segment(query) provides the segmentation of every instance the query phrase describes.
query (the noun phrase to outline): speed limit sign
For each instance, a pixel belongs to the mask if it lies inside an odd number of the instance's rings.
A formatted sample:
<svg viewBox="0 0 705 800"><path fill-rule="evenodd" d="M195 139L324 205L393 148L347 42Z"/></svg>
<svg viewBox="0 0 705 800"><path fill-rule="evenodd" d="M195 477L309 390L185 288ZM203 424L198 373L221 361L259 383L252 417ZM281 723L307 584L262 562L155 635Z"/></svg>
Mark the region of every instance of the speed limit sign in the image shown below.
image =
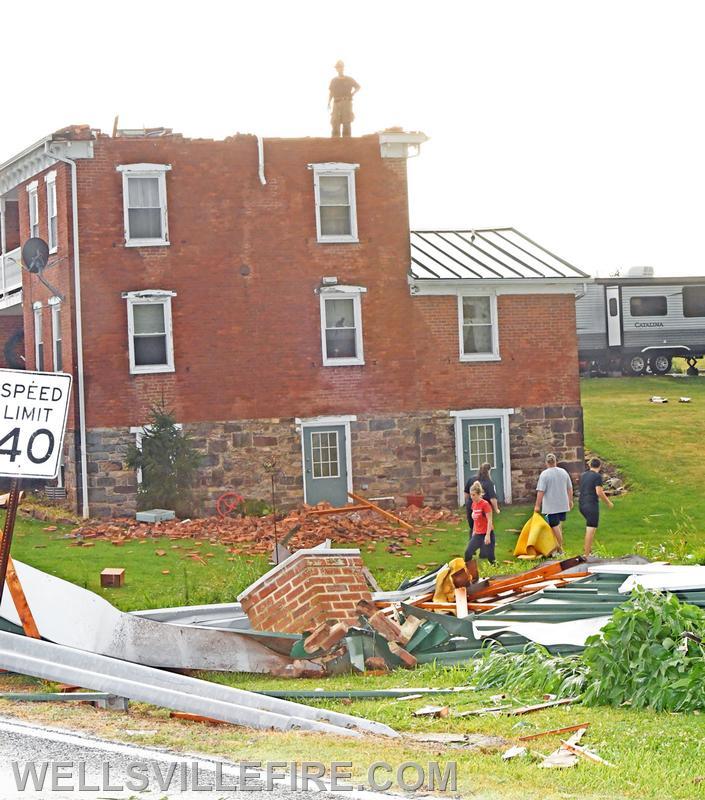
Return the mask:
<svg viewBox="0 0 705 800"><path fill-rule="evenodd" d="M69 374L0 369L0 476L23 478L53 479L57 476L61 459L71 388L72 378Z"/></svg>

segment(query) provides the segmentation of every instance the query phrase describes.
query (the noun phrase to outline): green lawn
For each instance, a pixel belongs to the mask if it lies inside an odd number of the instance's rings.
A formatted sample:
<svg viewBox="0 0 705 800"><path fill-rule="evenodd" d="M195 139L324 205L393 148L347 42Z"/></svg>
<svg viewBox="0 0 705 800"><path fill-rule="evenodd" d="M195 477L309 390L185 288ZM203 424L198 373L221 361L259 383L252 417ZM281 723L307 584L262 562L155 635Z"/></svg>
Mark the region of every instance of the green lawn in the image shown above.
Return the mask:
<svg viewBox="0 0 705 800"><path fill-rule="evenodd" d="M549 710L521 718L415 719L410 710L441 698L414 701L370 700L328 703L331 708L384 721L401 731L498 733L508 738L585 721L592 723L585 743L616 765L615 769L585 763L566 771L543 770L528 762L502 762L499 754L478 754L404 742L398 743L367 740L349 743L327 737L303 738L294 734L274 736L231 728L206 728L168 720L164 711L138 708L130 727L155 728L144 742L247 758L302 759L303 742L310 742L305 755L321 760L351 760L359 767L381 758L398 764L403 759L457 761L461 795L482 798L553 798L675 800L704 796L705 716L577 707ZM615 501L615 510L604 510L597 540L598 552L614 555L637 551L690 564L705 557L705 465L699 441L705 418L705 383L702 379L648 378L634 379L587 379L582 382L587 448L618 466L630 489ZM21 521L13 550L15 557L98 592L98 576L103 567L125 566L128 581L124 589L101 592L122 609L233 600L239 591L267 567L264 557L236 557L219 545L159 539L117 547L108 542L97 542L91 547L75 547L63 537L68 528L46 533L47 522ZM463 553L467 535L464 521L456 526L439 524L417 534L423 543L407 546L410 558L388 553L388 541L372 542L362 550L364 559L385 589L394 587L404 577ZM426 668L379 677L355 676L286 682L299 688L381 688L385 686L460 685L468 680L468 668ZM526 568L522 562L501 563L510 559L518 530L531 512L531 506L506 506L497 523L499 572ZM21 712L57 722L87 726L119 738L121 725L114 715L91 715L85 710L57 708ZM258 676L229 675L208 676L247 688L280 687L282 681ZM576 509L566 523L566 551L580 553L584 526ZM491 691L455 696L450 704L459 709L485 705ZM539 740L533 748L545 754L557 745L556 739ZM667 405L649 404L649 397L656 394L670 397ZM188 558L186 553L199 551L206 564ZM680 395L691 396L691 404L677 404ZM529 702L541 699L529 696L515 699Z"/></svg>

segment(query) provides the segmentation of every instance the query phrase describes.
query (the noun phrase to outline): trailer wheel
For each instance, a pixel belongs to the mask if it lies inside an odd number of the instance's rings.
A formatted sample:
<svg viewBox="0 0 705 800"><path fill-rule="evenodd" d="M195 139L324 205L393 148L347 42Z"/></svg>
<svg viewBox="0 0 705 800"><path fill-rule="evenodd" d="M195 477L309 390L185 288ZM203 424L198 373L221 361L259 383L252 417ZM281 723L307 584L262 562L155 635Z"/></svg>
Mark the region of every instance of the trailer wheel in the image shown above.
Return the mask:
<svg viewBox="0 0 705 800"><path fill-rule="evenodd" d="M625 375L632 376L637 376L641 375L646 371L647 363L646 358L639 354L637 354L630 357L626 357L623 363L623 371Z"/></svg>
<svg viewBox="0 0 705 800"><path fill-rule="evenodd" d="M669 356L662 354L655 356L649 360L649 365L653 374L658 375L664 375L670 372L672 364L672 360Z"/></svg>

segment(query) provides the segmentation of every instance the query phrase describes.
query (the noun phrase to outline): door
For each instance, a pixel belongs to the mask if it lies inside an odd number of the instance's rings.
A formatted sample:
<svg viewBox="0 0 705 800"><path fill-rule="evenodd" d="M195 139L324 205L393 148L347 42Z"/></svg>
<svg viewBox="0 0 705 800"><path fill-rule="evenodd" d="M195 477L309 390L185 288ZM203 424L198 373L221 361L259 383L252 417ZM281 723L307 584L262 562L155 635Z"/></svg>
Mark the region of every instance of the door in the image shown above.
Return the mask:
<svg viewBox="0 0 705 800"><path fill-rule="evenodd" d="M620 347L622 344L622 320L621 307L620 286L609 286L605 288L607 323L607 343L609 347Z"/></svg>
<svg viewBox="0 0 705 800"><path fill-rule="evenodd" d="M308 504L314 505L322 501L328 501L334 506L342 506L348 502L347 443L346 425L323 425L303 427L304 471L305 499Z"/></svg>
<svg viewBox="0 0 705 800"><path fill-rule="evenodd" d="M504 457L502 445L502 431L501 418L489 418L487 419L462 419L463 462L464 484L471 478L475 478L482 463L487 462L491 464L491 477L494 483L498 499L504 503L505 498L504 475Z"/></svg>

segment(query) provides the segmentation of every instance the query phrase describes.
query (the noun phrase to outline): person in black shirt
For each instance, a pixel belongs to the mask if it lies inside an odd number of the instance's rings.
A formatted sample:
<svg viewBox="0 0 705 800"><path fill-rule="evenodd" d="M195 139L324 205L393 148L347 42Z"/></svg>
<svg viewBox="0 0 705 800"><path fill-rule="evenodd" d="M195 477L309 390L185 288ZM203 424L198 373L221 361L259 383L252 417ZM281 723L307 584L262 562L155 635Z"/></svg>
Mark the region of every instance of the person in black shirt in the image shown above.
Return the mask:
<svg viewBox="0 0 705 800"><path fill-rule="evenodd" d="M584 556L587 557L591 554L594 537L599 524L599 500L601 499L609 508L613 508L613 503L606 495L603 488L603 481L600 473L601 461L594 457L589 463L589 469L584 472L580 479L579 498L579 509L586 521L586 530L584 544Z"/></svg>
<svg viewBox="0 0 705 800"><path fill-rule="evenodd" d="M486 462L481 465L477 475L469 479L466 483L464 489L466 512L466 517L468 522L470 538L473 534L473 522L471 504L470 489L473 483L477 481L481 484L483 491L483 499L490 503L494 515L500 515L500 511L495 487L490 475L491 465ZM480 557L487 557L481 547ZM494 539L494 530L489 531Z"/></svg>

